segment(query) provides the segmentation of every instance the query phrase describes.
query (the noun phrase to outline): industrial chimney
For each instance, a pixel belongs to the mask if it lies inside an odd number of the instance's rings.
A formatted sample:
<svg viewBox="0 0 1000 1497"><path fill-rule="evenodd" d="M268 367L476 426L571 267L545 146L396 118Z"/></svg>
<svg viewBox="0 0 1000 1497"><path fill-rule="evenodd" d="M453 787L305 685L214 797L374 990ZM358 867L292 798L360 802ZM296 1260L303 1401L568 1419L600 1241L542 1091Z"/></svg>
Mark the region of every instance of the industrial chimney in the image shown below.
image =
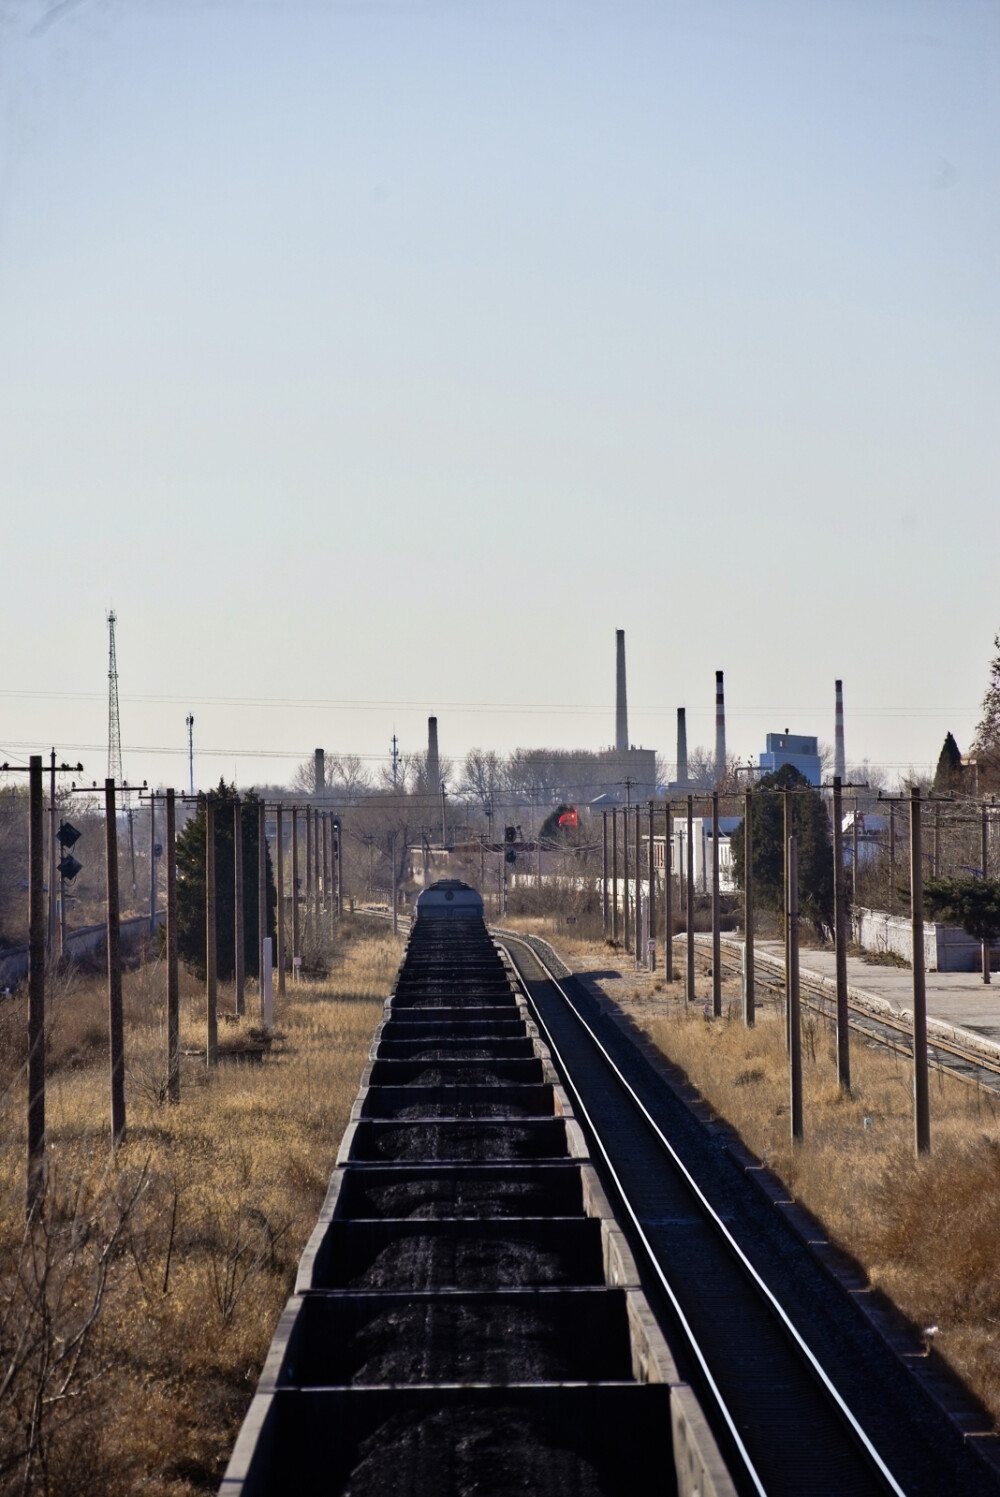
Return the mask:
<svg viewBox="0 0 1000 1497"><path fill-rule="evenodd" d="M726 748L723 674L722 670L716 670L716 734L715 757L715 778L717 783L723 779L726 771Z"/></svg>
<svg viewBox="0 0 1000 1497"><path fill-rule="evenodd" d="M688 781L688 762L686 724L686 709L682 707L677 709L677 755L676 778L678 785L685 785Z"/></svg>
<svg viewBox="0 0 1000 1497"><path fill-rule="evenodd" d="M437 717L432 715L428 720L427 782L428 780L428 789L436 793L439 787L440 780Z"/></svg>
<svg viewBox="0 0 1000 1497"><path fill-rule="evenodd" d="M838 679L835 683L835 752L834 775L840 778L842 782L846 781L846 764L842 681Z"/></svg>
<svg viewBox="0 0 1000 1497"><path fill-rule="evenodd" d="M322 747L314 750L314 792L317 797L325 793L325 755Z"/></svg>
<svg viewBox="0 0 1000 1497"><path fill-rule="evenodd" d="M627 751L629 747L626 682L625 649L625 631L619 628L616 632L616 750Z"/></svg>

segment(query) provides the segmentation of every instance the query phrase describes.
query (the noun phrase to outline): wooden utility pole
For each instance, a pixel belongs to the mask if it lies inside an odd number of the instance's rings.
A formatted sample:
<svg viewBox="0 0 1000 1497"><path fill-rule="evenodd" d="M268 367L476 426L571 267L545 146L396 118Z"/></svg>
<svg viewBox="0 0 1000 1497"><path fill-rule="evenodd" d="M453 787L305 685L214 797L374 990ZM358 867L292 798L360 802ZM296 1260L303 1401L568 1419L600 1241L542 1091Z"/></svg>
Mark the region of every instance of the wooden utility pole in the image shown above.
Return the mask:
<svg viewBox="0 0 1000 1497"><path fill-rule="evenodd" d="M264 1019L264 997L266 981L264 968L265 952L264 943L267 936L268 925L267 920L267 851L266 828L266 806L262 799L258 806L258 858L257 863L258 909L257 931L258 985L262 1023Z"/></svg>
<svg viewBox="0 0 1000 1497"><path fill-rule="evenodd" d="M672 854L673 850L671 806L669 800L665 806L664 896L664 923L665 927L664 946L665 979L668 983L673 980L673 928Z"/></svg>
<svg viewBox="0 0 1000 1497"><path fill-rule="evenodd" d="M343 829L339 819L335 822L336 840L336 892L337 914L338 919L342 916L343 910Z"/></svg>
<svg viewBox="0 0 1000 1497"><path fill-rule="evenodd" d="M56 803L55 796L56 774L56 754L53 746L50 756L49 832L47 841L48 851L48 893L47 910L46 949L49 955L54 955L57 923L56 894Z"/></svg>
<svg viewBox="0 0 1000 1497"><path fill-rule="evenodd" d="M299 887L299 855L298 808L293 805L291 813L292 823L292 953L293 979L296 983L299 979L301 966Z"/></svg>
<svg viewBox="0 0 1000 1497"><path fill-rule="evenodd" d="M107 931L112 1146L115 1151L124 1139L126 1126L124 1071L124 1044L117 825L115 783L114 778L107 778L105 784L107 890Z"/></svg>
<svg viewBox="0 0 1000 1497"><path fill-rule="evenodd" d="M166 868L166 948L167 970L167 1040L168 1056L167 1095L170 1102L176 1104L180 1099L179 991L179 952L177 908L176 849L176 813L174 788L168 788L166 792L165 856Z"/></svg>
<svg viewBox="0 0 1000 1497"><path fill-rule="evenodd" d="M234 799L234 853L235 941L235 1010L238 1017L245 1013L245 917L244 892L242 803L238 794Z"/></svg>
<svg viewBox="0 0 1000 1497"><path fill-rule="evenodd" d="M799 981L798 886L797 840L793 835L788 843L788 896L787 903L788 925L790 1043L790 1092L791 1134L793 1144L801 1143L803 1136L803 1113L800 1000Z"/></svg>
<svg viewBox="0 0 1000 1497"><path fill-rule="evenodd" d="M316 933L319 934L322 899L326 889L321 883L322 855L325 850L325 842L323 838L325 826L325 814L317 809L314 816L314 844L313 848L314 864L313 882L314 890L314 917Z"/></svg>
<svg viewBox="0 0 1000 1497"><path fill-rule="evenodd" d="M654 803L652 799L648 802L648 856L647 863L648 885L648 935L650 944L648 948L648 963L651 971L655 969L656 935L655 870L654 815Z"/></svg>
<svg viewBox="0 0 1000 1497"><path fill-rule="evenodd" d="M932 877L938 877L940 873L940 804L935 801L934 806L933 839L931 866Z"/></svg>
<svg viewBox="0 0 1000 1497"><path fill-rule="evenodd" d="M914 1119L916 1154L921 1155L930 1153L929 1089L924 941L921 804L919 787L913 786L910 795L910 852L913 1007Z"/></svg>
<svg viewBox="0 0 1000 1497"><path fill-rule="evenodd" d="M155 794L151 792L148 799L150 824L149 857L149 933L151 937L155 936L157 927L156 848L155 825Z"/></svg>
<svg viewBox="0 0 1000 1497"><path fill-rule="evenodd" d="M618 869L617 808L612 808L612 938L613 944L617 945L619 932L618 885Z"/></svg>
<svg viewBox="0 0 1000 1497"><path fill-rule="evenodd" d="M276 808L276 876L277 908L276 920L277 952L277 991L279 997L284 997L286 989L285 969L286 964L285 930L284 857L283 809L280 803Z"/></svg>
<svg viewBox="0 0 1000 1497"><path fill-rule="evenodd" d="M329 879L329 861L328 854L329 832L329 813L324 813L322 817L322 885L324 910L329 914L331 907Z"/></svg>
<svg viewBox="0 0 1000 1497"><path fill-rule="evenodd" d="M895 803L890 801L889 809L890 827L890 912L894 914L896 899L896 846L895 823Z"/></svg>
<svg viewBox="0 0 1000 1497"><path fill-rule="evenodd" d="M217 1062L218 1046L218 1033L217 918L216 860L215 851L215 798L210 793L206 798L206 984L207 1006L207 1065L213 1068Z"/></svg>
<svg viewBox="0 0 1000 1497"><path fill-rule="evenodd" d="M712 841L713 845L712 900L712 949L713 987L713 1016L722 1017L721 929L720 880L719 831L719 792L715 789L712 793Z"/></svg>
<svg viewBox="0 0 1000 1497"><path fill-rule="evenodd" d="M442 838L442 850L444 851L447 847L446 824L446 788L445 783L442 779L440 789L441 796Z"/></svg>
<svg viewBox="0 0 1000 1497"><path fill-rule="evenodd" d="M395 853L396 835L394 831L390 836L391 880L392 915L392 927L394 936L398 933L398 911L396 865Z"/></svg>
<svg viewBox="0 0 1000 1497"><path fill-rule="evenodd" d="M605 808L602 812L602 899L603 937L607 941L609 930L609 896L608 879L609 875L607 811Z"/></svg>
<svg viewBox="0 0 1000 1497"><path fill-rule="evenodd" d="M686 954L686 998L689 1003L695 1002L695 954L694 931L694 873L692 853L693 849L693 794L687 796L687 823L686 920L687 949Z"/></svg>
<svg viewBox="0 0 1000 1497"><path fill-rule="evenodd" d="M789 906L788 893L790 880L789 875L789 849L792 832L792 812L791 791L786 788L783 792L783 864L785 889L783 902L784 920L785 995L786 1007L786 1049L790 1049L791 1041L790 958L789 925L788 912Z"/></svg>
<svg viewBox="0 0 1000 1497"><path fill-rule="evenodd" d="M858 797L854 796L854 812L852 822L852 907L857 904L857 879L859 843L858 824L859 816Z"/></svg>
<svg viewBox="0 0 1000 1497"><path fill-rule="evenodd" d="M29 859L28 1072L28 1102L27 1117L28 1147L26 1213L28 1217L40 1210L45 1188L45 950L46 930L44 849L43 772L41 755L32 755L29 760Z"/></svg>
<svg viewBox="0 0 1000 1497"><path fill-rule="evenodd" d="M981 847L982 875L984 882L988 876L988 811L984 804L981 813ZM982 944L982 957L983 981L988 985L991 981L991 956L990 941L987 937Z"/></svg>
<svg viewBox="0 0 1000 1497"><path fill-rule="evenodd" d="M846 944L846 893L844 885L842 813L842 783L839 776L834 776L833 788L834 922L836 989L838 1078L842 1089L849 1092L851 1083L850 1071L849 1021Z"/></svg>
<svg viewBox="0 0 1000 1497"><path fill-rule="evenodd" d="M745 793L744 834L744 924L745 928L743 1014L746 1027L755 1027L755 961L754 938L752 792L749 786Z"/></svg>

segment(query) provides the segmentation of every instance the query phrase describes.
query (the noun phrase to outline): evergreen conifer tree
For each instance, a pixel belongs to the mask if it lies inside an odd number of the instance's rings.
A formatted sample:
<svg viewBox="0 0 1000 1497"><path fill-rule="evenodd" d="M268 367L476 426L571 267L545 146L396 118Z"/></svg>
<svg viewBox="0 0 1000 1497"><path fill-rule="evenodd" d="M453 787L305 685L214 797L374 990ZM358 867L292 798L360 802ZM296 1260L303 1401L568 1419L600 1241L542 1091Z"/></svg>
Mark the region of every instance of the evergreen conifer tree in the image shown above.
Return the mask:
<svg viewBox="0 0 1000 1497"><path fill-rule="evenodd" d="M180 957L199 980L205 977L206 949L206 804L201 796L196 816L187 823L177 838L177 883L178 939ZM234 812L235 788L221 779L215 794L216 924L218 973L220 980L230 980L235 974L235 859ZM261 799L252 791L241 793L244 905L244 954L246 975L256 977L259 972L258 931L258 807ZM277 897L269 848L266 861L267 935L275 935Z"/></svg>
<svg viewBox="0 0 1000 1497"><path fill-rule="evenodd" d="M982 717L976 728L972 746L979 768L979 790L982 794L1000 781L1000 631L993 640L995 654L990 664L989 683L982 702Z"/></svg>
<svg viewBox="0 0 1000 1497"><path fill-rule="evenodd" d="M950 731L946 735L937 763L933 783L933 792L940 794L946 794L960 789L962 782L962 770L961 755L956 741Z"/></svg>
<svg viewBox="0 0 1000 1497"><path fill-rule="evenodd" d="M775 772L762 776L755 786L752 802L754 903L781 913L784 900L784 808L782 795L764 792L792 789L792 833L797 839L799 878L799 909L820 933L833 926L834 878L832 843L829 818L821 796L794 766L784 764ZM744 827L742 821L730 838L733 874L737 887L745 888Z"/></svg>

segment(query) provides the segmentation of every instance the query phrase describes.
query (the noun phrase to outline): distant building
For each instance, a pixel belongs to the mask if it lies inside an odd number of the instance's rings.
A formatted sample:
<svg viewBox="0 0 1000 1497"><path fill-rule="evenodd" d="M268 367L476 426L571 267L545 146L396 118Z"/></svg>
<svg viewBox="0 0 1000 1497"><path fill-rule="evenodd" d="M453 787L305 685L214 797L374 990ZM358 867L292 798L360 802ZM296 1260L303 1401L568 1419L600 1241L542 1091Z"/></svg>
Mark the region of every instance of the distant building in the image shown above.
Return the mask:
<svg viewBox="0 0 1000 1497"><path fill-rule="evenodd" d="M818 739L814 736L770 733L766 735L766 750L758 757L761 772L770 773L789 763L812 784L818 787L821 783L821 763L818 751Z"/></svg>

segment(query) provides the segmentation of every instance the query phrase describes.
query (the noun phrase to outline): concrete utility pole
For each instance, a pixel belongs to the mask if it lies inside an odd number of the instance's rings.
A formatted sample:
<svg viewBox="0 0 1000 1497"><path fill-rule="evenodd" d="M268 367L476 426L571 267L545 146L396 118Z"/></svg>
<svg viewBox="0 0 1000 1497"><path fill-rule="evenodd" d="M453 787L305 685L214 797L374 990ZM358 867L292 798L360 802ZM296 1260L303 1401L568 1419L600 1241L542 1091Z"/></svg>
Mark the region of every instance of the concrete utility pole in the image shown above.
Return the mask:
<svg viewBox="0 0 1000 1497"><path fill-rule="evenodd" d="M719 832L719 797L717 789L712 795L713 878L712 887L713 961L713 1016L720 1017L722 1013L721 931L720 883Z"/></svg>
<svg viewBox="0 0 1000 1497"><path fill-rule="evenodd" d="M932 877L937 877L940 872L940 804L935 801L934 808L933 841L931 867Z"/></svg>
<svg viewBox="0 0 1000 1497"><path fill-rule="evenodd" d="M797 840L793 835L788 844L788 907L789 953L790 1073L791 1133L793 1145L803 1140L803 1116L799 962Z"/></svg>
<svg viewBox="0 0 1000 1497"><path fill-rule="evenodd" d="M613 808L611 813L612 817L612 942L617 945L619 932L618 889L618 865L617 808Z"/></svg>
<svg viewBox="0 0 1000 1497"><path fill-rule="evenodd" d="M984 882L988 876L988 811L984 804L981 813L981 847L982 875ZM983 981L988 985L991 981L991 956L990 941L988 937L982 944L982 955Z"/></svg>
<svg viewBox="0 0 1000 1497"><path fill-rule="evenodd" d="M651 946L648 950L648 962L651 971L655 969L656 932L655 875L654 812L654 801L650 800L648 806L648 929L648 935Z"/></svg>
<svg viewBox="0 0 1000 1497"><path fill-rule="evenodd" d="M299 856L298 811L294 805L291 812L292 822L292 950L293 980L298 983L301 967L299 888Z"/></svg>
<svg viewBox="0 0 1000 1497"><path fill-rule="evenodd" d="M607 941L609 930L609 893L608 882L609 874L607 809L602 811L602 899L603 937Z"/></svg>
<svg viewBox="0 0 1000 1497"><path fill-rule="evenodd" d="M844 1091L850 1091L850 1059L848 993L847 989L845 897L843 863L842 804L842 783L839 776L835 776L833 783L834 924L836 983L838 1077Z"/></svg>
<svg viewBox="0 0 1000 1497"><path fill-rule="evenodd" d="M446 820L446 789L445 782L441 781L440 789L441 799L442 850L447 849Z"/></svg>
<svg viewBox="0 0 1000 1497"><path fill-rule="evenodd" d="M240 796L235 796L234 801L234 857L235 933L235 1009L238 1016L245 1014L245 925L242 807Z"/></svg>
<svg viewBox="0 0 1000 1497"><path fill-rule="evenodd" d="M207 1065L212 1068L217 1064L218 1042L218 1018L217 1011L218 989L217 962L217 908L215 834L215 798L211 794L206 797L206 982L207 1004Z"/></svg>
<svg viewBox="0 0 1000 1497"><path fill-rule="evenodd" d="M889 808L890 830L890 912L895 913L896 893L896 846L895 823L895 802L890 802Z"/></svg>
<svg viewBox="0 0 1000 1497"><path fill-rule="evenodd" d="M179 951L177 911L176 850L176 813L174 788L168 788L166 792L165 856L166 864L166 946L167 968L167 1038L168 1060L167 1097L175 1105L180 1099L179 992Z"/></svg>
<svg viewBox="0 0 1000 1497"><path fill-rule="evenodd" d="M686 998L689 1003L695 1002L695 954L694 931L694 875L692 854L693 840L693 794L687 796L687 864L686 899L687 975Z"/></svg>
<svg viewBox="0 0 1000 1497"><path fill-rule="evenodd" d="M26 1214L29 1218L40 1208L45 1188L45 939L43 771L41 755L32 755L29 760L29 900L28 1033L29 1042L27 1131L28 1139Z"/></svg>
<svg viewBox="0 0 1000 1497"><path fill-rule="evenodd" d="M188 732L189 766L189 794L193 798L194 794L193 771L193 732L194 718L193 714L189 714L186 719L186 724Z"/></svg>
<svg viewBox="0 0 1000 1497"><path fill-rule="evenodd" d="M748 787L745 793L744 834L744 909L745 928L743 1014L746 1027L755 1027L755 962L754 937L752 790Z"/></svg>
<svg viewBox="0 0 1000 1497"><path fill-rule="evenodd" d="M673 913L672 868L673 841L672 832L672 810L669 800L665 806L664 899L664 923L665 927L664 954L666 981L673 981L673 932L672 927Z"/></svg>
<svg viewBox="0 0 1000 1497"><path fill-rule="evenodd" d="M279 804L276 808L276 885L277 899L276 928L277 946L277 989L279 997L284 997L286 988L285 981L286 952L285 943L284 849L283 820L283 807Z"/></svg>
<svg viewBox="0 0 1000 1497"><path fill-rule="evenodd" d="M644 957L642 946L643 933L642 926L642 900L641 877L642 866L641 845L641 810L638 803L635 809L635 890L634 913L634 949L637 965Z"/></svg>
<svg viewBox="0 0 1000 1497"><path fill-rule="evenodd" d="M107 889L107 932L112 1143L115 1152L124 1139L126 1126L124 1071L124 1044L117 825L115 780L107 777L105 785Z"/></svg>
<svg viewBox="0 0 1000 1497"><path fill-rule="evenodd" d="M913 1002L914 1121L916 1154L921 1155L930 1153L929 1089L924 941L922 848L920 790L912 786L910 800L911 938L912 946Z"/></svg>

